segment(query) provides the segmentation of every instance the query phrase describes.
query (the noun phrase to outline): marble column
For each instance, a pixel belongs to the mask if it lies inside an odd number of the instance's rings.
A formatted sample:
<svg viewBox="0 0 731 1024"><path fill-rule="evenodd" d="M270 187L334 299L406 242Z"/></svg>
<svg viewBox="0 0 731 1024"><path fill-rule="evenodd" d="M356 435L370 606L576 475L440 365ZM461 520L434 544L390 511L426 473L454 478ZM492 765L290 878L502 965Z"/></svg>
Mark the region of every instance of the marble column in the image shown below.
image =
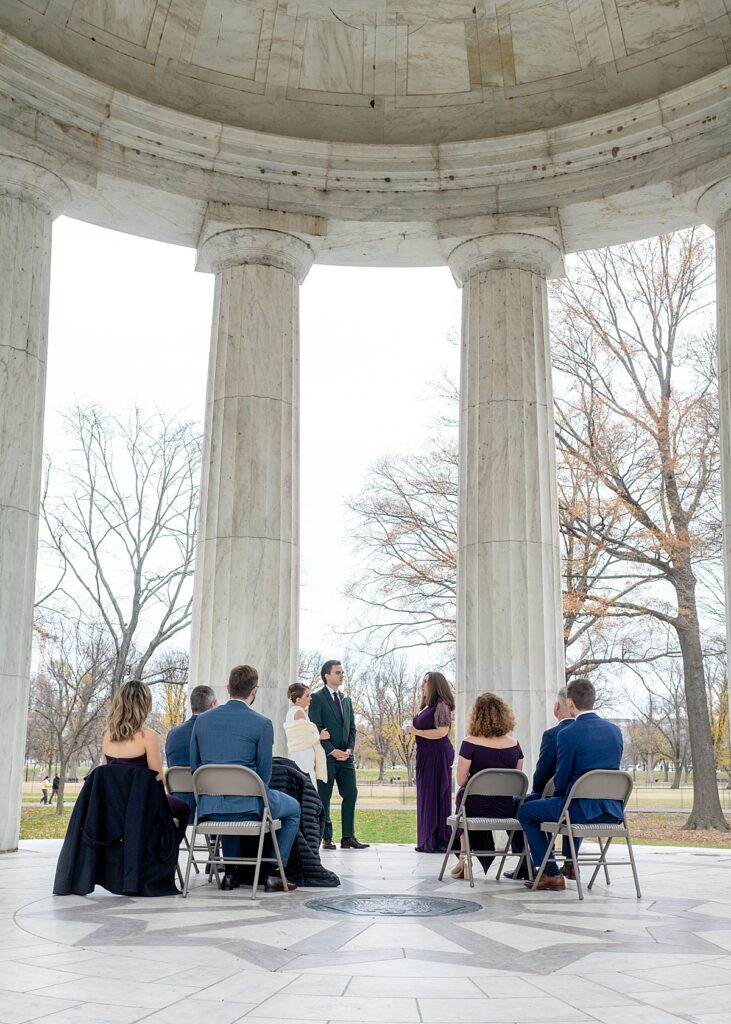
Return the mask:
<svg viewBox="0 0 731 1024"><path fill-rule="evenodd" d="M282 738L287 686L298 678L299 519L299 287L315 256L308 243L293 235L265 228L239 229L216 233L199 247L198 269L216 272L216 284L205 423L200 522L196 561L191 651L191 685L208 684L215 688L220 701L227 698L225 687L231 667L244 663L257 667L260 682L256 708L275 722L275 752L285 753Z"/></svg>
<svg viewBox="0 0 731 1024"><path fill-rule="evenodd" d="M464 734L469 710L476 695L491 689L509 701L516 715L516 732L526 756L526 769L532 771L556 691L564 682L559 538L552 389L546 279L562 273L562 253L555 242L538 235L520 232L495 234L466 241L453 249L448 263L463 293L461 366L457 642L458 737Z"/></svg>
<svg viewBox="0 0 731 1024"><path fill-rule="evenodd" d="M30 162L0 154L0 699L2 703L0 731L0 853L17 848L24 763L36 568L43 437L52 220L68 199L68 188L58 176Z"/></svg>
<svg viewBox="0 0 731 1024"><path fill-rule="evenodd" d="M731 179L727 179L714 185L701 196L698 207L703 220L715 231L716 265L716 298L720 445L721 461L722 526L724 562L727 651L731 652Z"/></svg>

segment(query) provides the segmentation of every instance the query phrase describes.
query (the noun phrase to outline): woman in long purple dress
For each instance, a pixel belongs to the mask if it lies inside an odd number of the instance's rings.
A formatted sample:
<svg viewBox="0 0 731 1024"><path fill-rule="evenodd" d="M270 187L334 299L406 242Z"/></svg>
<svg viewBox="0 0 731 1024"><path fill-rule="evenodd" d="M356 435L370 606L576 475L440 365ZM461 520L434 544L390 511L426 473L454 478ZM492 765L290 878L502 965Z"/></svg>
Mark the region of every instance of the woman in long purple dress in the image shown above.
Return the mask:
<svg viewBox="0 0 731 1024"><path fill-rule="evenodd" d="M488 692L479 696L474 702L467 727L468 733L460 747L457 769L457 783L460 787L456 797L456 811L460 808L466 785L470 777L483 769L492 768L522 769L524 756L520 745L511 733L515 726L515 719L512 710L505 700L493 693ZM514 812L513 797L502 797L470 796L466 808L469 817L512 817ZM461 852L458 865L450 872L453 878L467 878L466 856ZM478 848L495 850L493 832L481 832ZM479 857L486 874L494 857ZM465 849L464 837L460 830L460 846Z"/></svg>
<svg viewBox="0 0 731 1024"><path fill-rule="evenodd" d="M452 712L455 706L453 693L444 675L438 672L427 672L422 683L422 706L408 730L416 739L417 851L428 853L444 852L448 845L450 833L446 821L451 811L451 775L454 758L454 750L449 738Z"/></svg>

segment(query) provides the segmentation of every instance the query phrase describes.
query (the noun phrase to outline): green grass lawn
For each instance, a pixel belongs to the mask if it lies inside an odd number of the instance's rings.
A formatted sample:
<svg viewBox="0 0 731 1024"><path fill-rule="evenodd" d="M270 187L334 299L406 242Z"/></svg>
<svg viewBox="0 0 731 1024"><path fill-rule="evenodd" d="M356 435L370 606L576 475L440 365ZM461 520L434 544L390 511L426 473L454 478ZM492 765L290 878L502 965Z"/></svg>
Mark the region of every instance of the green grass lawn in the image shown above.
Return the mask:
<svg viewBox="0 0 731 1024"><path fill-rule="evenodd" d="M45 839L64 838L72 808L64 808L63 816L57 815L55 807L42 807L38 808L22 808L21 819L20 839Z"/></svg>
<svg viewBox="0 0 731 1024"><path fill-rule="evenodd" d="M629 817L634 844L680 846L692 846L702 848L731 847L731 833L711 832L684 832L681 827L684 821L682 816L666 814L636 814ZM373 844L379 843L400 844L413 847L416 841L416 812L412 810L391 809L381 810L363 808L356 811L356 835L361 841ZM58 816L53 808L22 808L20 839L47 839L64 837L72 807L67 808L64 816ZM340 840L341 817L339 811L334 811L332 816L335 842Z"/></svg>

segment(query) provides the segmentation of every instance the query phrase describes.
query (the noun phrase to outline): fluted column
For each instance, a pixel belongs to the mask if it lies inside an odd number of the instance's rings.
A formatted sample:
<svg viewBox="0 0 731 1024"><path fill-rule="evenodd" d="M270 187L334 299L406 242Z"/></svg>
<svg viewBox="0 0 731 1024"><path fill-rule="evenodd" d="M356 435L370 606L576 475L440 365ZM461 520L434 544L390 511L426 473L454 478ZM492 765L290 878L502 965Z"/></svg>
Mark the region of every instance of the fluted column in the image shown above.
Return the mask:
<svg viewBox="0 0 731 1024"><path fill-rule="evenodd" d="M206 408L200 522L196 561L191 652L191 685L209 684L223 700L229 672L235 664L248 663L259 669L260 685L256 708L273 720L280 750L287 686L297 679L299 558L299 286L314 259L312 248L297 236L263 228L226 230L213 236L200 246L198 268L217 273Z"/></svg>
<svg viewBox="0 0 731 1024"><path fill-rule="evenodd" d="M24 763L36 567L43 436L52 219L68 199L68 189L58 176L32 163L0 154L0 704L0 853L17 848Z"/></svg>
<svg viewBox="0 0 731 1024"><path fill-rule="evenodd" d="M532 771L554 695L564 679L558 515L546 278L562 271L562 255L555 242L528 233L502 233L465 241L450 253L450 267L463 289L462 349L461 353L457 653L458 734L464 734L467 716L476 694L493 689L507 699L516 713L518 735L526 755L526 767Z"/></svg>
<svg viewBox="0 0 731 1024"><path fill-rule="evenodd" d="M706 191L699 201L699 210L705 222L715 230L716 274L717 355L718 361L719 424L721 464L722 515L724 562L727 651L731 652L731 409L731 178L716 184Z"/></svg>

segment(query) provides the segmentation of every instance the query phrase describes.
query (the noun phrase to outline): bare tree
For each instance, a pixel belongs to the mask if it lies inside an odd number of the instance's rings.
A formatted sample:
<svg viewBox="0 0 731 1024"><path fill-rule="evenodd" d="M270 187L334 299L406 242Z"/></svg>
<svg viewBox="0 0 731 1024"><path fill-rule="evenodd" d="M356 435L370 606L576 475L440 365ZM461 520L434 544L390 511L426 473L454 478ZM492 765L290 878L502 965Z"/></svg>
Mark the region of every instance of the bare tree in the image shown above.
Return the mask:
<svg viewBox="0 0 731 1024"><path fill-rule="evenodd" d="M126 423L92 406L78 406L66 418L72 446L62 465L47 464L41 510L45 531L41 543L57 557L61 577L38 602L52 608L61 595L93 619L102 621L115 654L110 678L114 692L129 674L144 679L154 653L190 623L200 461L200 438L190 422L166 421L162 415L145 416L137 409Z"/></svg>
<svg viewBox="0 0 731 1024"><path fill-rule="evenodd" d="M100 734L110 695L114 654L107 631L102 624L90 624L83 617L72 619L58 618L55 627L56 640L49 648L40 672L31 682L31 715L44 724L46 730L53 738L58 761L59 786L57 800L57 814L64 814L64 788L69 766L76 762L96 734Z"/></svg>
<svg viewBox="0 0 731 1024"><path fill-rule="evenodd" d="M348 595L366 605L374 614L372 621L357 630L356 635L365 647L375 645L386 653L412 646L441 645L448 649L447 659L452 661L456 630L457 475L458 457L456 436L452 434L435 439L426 455L384 456L372 468L359 495L348 502L353 518L356 544L363 556L362 567L348 589Z"/></svg>
<svg viewBox="0 0 731 1024"><path fill-rule="evenodd" d="M626 693L626 699L638 717L638 721L645 727L646 735L652 737L652 751L656 759L673 766L674 772L671 788L676 789L680 787L683 772L690 762L690 752L684 684L682 666L677 660L667 663L652 663L637 671L641 690Z"/></svg>
<svg viewBox="0 0 731 1024"><path fill-rule="evenodd" d="M558 444L563 457L579 463L597 482L601 498L595 510L575 516L570 528L573 535L601 548L623 567L630 593L615 601L609 614L630 618L653 618L675 632L682 665L693 766L694 803L686 829L728 828L718 794L705 681L696 574L703 561L718 559L717 522L718 454L717 396L709 351L711 338L697 327L697 319L712 272L712 248L708 236L696 229L579 256L575 272L556 287L555 363L562 378L556 407ZM625 589L615 569L615 588Z"/></svg>

